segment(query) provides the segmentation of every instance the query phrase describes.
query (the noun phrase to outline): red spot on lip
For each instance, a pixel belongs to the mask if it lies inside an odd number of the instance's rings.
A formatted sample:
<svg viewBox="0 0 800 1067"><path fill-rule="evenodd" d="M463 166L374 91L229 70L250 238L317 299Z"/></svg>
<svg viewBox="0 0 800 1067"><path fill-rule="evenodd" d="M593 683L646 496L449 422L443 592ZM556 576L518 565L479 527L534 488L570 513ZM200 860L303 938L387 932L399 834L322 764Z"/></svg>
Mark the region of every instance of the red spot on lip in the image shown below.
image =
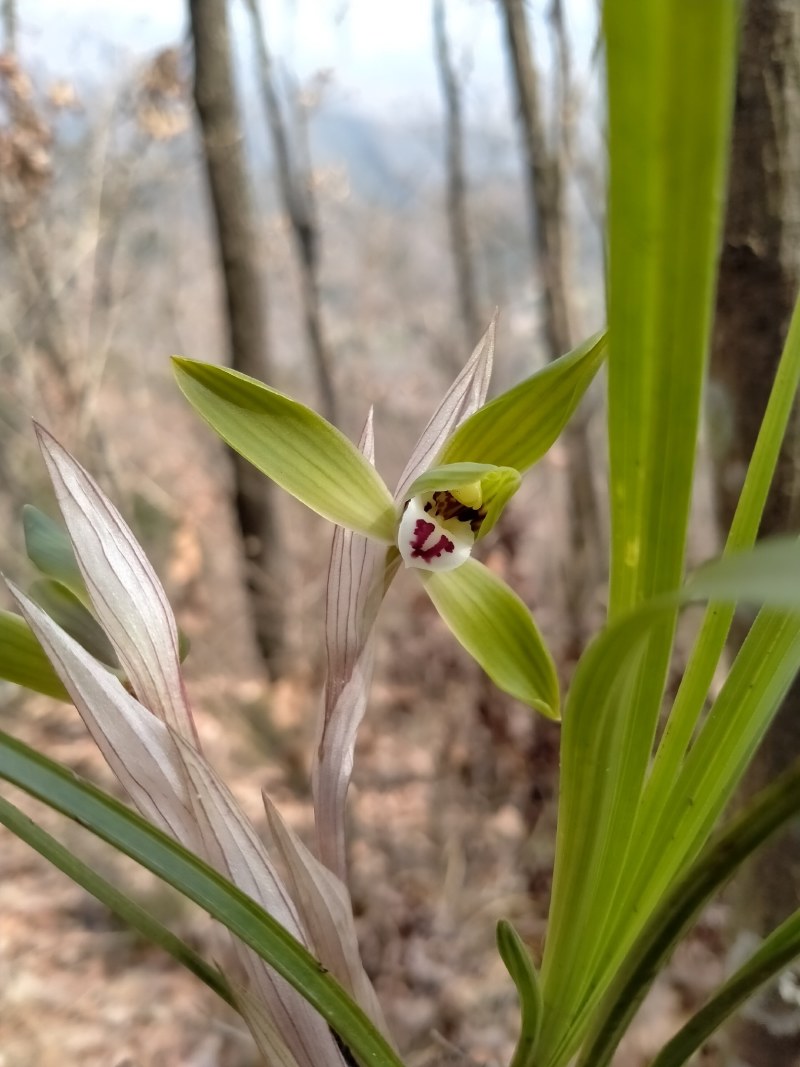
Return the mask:
<svg viewBox="0 0 800 1067"><path fill-rule="evenodd" d="M415 524L414 534L410 544L412 558L420 558L425 562L429 563L434 559L440 557L443 552L450 553L454 552L454 543L442 533L436 544L426 549L424 545L426 540L436 529L435 525L423 519L418 519Z"/></svg>

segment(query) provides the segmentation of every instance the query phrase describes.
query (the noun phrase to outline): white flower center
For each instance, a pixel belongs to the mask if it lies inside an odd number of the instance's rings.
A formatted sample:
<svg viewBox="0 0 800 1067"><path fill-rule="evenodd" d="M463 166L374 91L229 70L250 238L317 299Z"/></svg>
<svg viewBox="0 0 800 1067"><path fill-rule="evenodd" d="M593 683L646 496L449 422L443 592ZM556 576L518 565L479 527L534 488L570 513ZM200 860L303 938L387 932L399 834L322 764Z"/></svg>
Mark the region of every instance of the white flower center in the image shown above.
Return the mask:
<svg viewBox="0 0 800 1067"><path fill-rule="evenodd" d="M406 566L431 571L442 571L454 569L466 561L470 556L482 515L478 510L465 506L448 492L442 491L415 497L408 501L401 519L398 535L398 547Z"/></svg>

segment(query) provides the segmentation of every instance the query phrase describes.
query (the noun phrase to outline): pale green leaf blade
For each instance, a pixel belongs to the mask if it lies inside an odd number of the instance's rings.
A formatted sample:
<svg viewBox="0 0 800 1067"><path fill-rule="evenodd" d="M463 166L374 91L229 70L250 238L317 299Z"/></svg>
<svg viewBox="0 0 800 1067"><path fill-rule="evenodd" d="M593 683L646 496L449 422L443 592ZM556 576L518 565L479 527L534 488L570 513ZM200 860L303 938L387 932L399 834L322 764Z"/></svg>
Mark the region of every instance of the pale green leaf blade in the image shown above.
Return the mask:
<svg viewBox="0 0 800 1067"><path fill-rule="evenodd" d="M230 369L176 357L173 361L179 387L195 409L224 441L270 478L317 513L342 526L389 544L396 536L397 517L393 498L374 468L344 435L307 407L253 379Z"/></svg>
<svg viewBox="0 0 800 1067"><path fill-rule="evenodd" d="M69 703L70 697L44 651L25 620L15 613L2 610L0 614L0 678L15 684Z"/></svg>
<svg viewBox="0 0 800 1067"><path fill-rule="evenodd" d="M759 605L765 603L774 608L783 607L800 611L800 541L795 537L779 537L761 541L753 550L735 552L700 567L694 571L685 584L682 594L684 600L713 600L721 603L734 602Z"/></svg>
<svg viewBox="0 0 800 1067"><path fill-rule="evenodd" d="M222 974L198 955L192 948L159 922L150 912L110 883L4 798L0 796L0 822L7 828L104 905L119 919L150 942L160 947L207 985L225 1001L233 1006L233 997L227 982Z"/></svg>
<svg viewBox="0 0 800 1067"><path fill-rule="evenodd" d="M467 462L484 463L525 471L544 455L555 441L574 412L603 362L606 348L606 335L594 336L572 352L550 363L520 384L497 397L462 423L442 449L437 462L443 464Z"/></svg>
<svg viewBox="0 0 800 1067"><path fill-rule="evenodd" d="M649 1067L682 1067L740 1006L763 986L781 974L800 953L800 911L796 911L767 937L752 956L727 979L700 1010L694 1014L664 1047Z"/></svg>
<svg viewBox="0 0 800 1067"><path fill-rule="evenodd" d="M192 853L114 799L5 733L0 732L0 776L76 821L183 893L224 925L267 962L310 1002L355 1054L362 1067L403 1067L394 1052L362 1011L299 942L289 934L268 912Z"/></svg>
<svg viewBox="0 0 800 1067"><path fill-rule="evenodd" d="M67 531L58 523L32 505L25 505L23 509L23 527L27 554L32 563L44 574L60 582L85 604L89 602L88 594Z"/></svg>
<svg viewBox="0 0 800 1067"><path fill-rule="evenodd" d="M497 924L496 936L499 953L516 987L519 997L521 1013L520 1035L510 1067L535 1067L536 1047L541 1026L543 1009L541 992L535 968L527 948L513 926L504 919Z"/></svg>
<svg viewBox="0 0 800 1067"><path fill-rule="evenodd" d="M112 668L119 669L119 662L110 641L95 618L81 600L76 597L67 586L56 580L47 578L34 581L28 591L31 598L63 629L94 657Z"/></svg>
<svg viewBox="0 0 800 1067"><path fill-rule="evenodd" d="M779 779L760 793L739 816L735 818L694 864L686 870L650 916L600 1003L575 1067L607 1067L620 1040L656 976L678 942L696 920L702 909L752 853L760 847L777 831L800 813L800 762L796 762Z"/></svg>
<svg viewBox="0 0 800 1067"><path fill-rule="evenodd" d="M452 571L426 573L422 576L425 588L438 612L461 644L480 665L499 688L551 718L559 718L559 687L553 660L526 606L504 582L478 561L471 559Z"/></svg>

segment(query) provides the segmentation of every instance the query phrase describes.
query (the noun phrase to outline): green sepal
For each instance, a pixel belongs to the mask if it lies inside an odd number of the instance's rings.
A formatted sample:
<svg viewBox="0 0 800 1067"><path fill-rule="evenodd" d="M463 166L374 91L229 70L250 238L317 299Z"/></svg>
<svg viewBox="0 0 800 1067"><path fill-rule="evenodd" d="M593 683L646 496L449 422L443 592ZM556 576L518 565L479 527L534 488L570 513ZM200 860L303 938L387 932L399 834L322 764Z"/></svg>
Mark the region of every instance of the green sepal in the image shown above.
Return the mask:
<svg viewBox="0 0 800 1067"><path fill-rule="evenodd" d="M15 684L66 702L72 702L70 697L36 638L24 620L19 615L0 609L0 678Z"/></svg>
<svg viewBox="0 0 800 1067"><path fill-rule="evenodd" d="M466 461L513 468L522 473L545 454L561 433L600 367L605 356L606 338L605 333L595 335L572 352L548 364L538 372L481 408L461 424L445 445L438 459L439 464L454 464Z"/></svg>
<svg viewBox="0 0 800 1067"><path fill-rule="evenodd" d="M552 719L559 719L559 688L554 662L525 604L504 582L476 560L469 559L455 570L421 573L424 586L439 614L465 649L469 652L499 688Z"/></svg>
<svg viewBox="0 0 800 1067"><path fill-rule="evenodd" d="M53 579L47 578L34 581L28 591L31 598L67 633L72 637L89 653L104 664L115 669L119 669L119 661L111 643L100 625L91 613L72 591L60 582Z"/></svg>
<svg viewBox="0 0 800 1067"><path fill-rule="evenodd" d="M456 463L436 466L420 475L410 486L406 494L407 499L438 490L452 490L478 482L481 488L482 502L486 509L486 516L481 525L476 540L483 538L494 526L511 497L517 492L521 482L521 477L518 471L510 467L500 467L490 464L466 463Z"/></svg>
<svg viewBox="0 0 800 1067"><path fill-rule="evenodd" d="M309 408L251 378L233 370L173 356L178 385L191 404L224 441L275 482L320 515L348 529L386 543L394 543L398 517L392 496L373 466L341 432Z"/></svg>
<svg viewBox="0 0 800 1067"><path fill-rule="evenodd" d="M32 505L24 505L22 514L26 551L28 557L41 573L55 580L65 587L86 606L90 603L87 590L74 553L68 533L63 526Z"/></svg>
<svg viewBox="0 0 800 1067"><path fill-rule="evenodd" d="M543 1016L543 1000L536 970L528 950L518 933L507 920L499 920L496 930L496 938L498 950L518 993L521 1015L520 1035L510 1067L533 1067L535 1054Z"/></svg>

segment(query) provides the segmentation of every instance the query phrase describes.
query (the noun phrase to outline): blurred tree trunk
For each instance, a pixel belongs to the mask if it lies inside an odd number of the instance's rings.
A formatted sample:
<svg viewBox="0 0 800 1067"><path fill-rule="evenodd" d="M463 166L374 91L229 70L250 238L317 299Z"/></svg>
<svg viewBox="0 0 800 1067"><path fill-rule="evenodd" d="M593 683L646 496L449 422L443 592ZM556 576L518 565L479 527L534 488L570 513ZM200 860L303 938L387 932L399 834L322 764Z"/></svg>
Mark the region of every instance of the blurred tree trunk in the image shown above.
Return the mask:
<svg viewBox="0 0 800 1067"><path fill-rule="evenodd" d="M284 212L289 221L300 273L301 295L305 330L317 380L322 412L329 421L336 422L336 399L333 381L332 362L323 331L319 285L319 229L310 176L293 158L286 127L273 75L273 67L259 0L246 0L252 23L262 97L267 117L277 173L279 193Z"/></svg>
<svg viewBox="0 0 800 1067"><path fill-rule="evenodd" d="M2 23L3 45L3 51L14 54L16 50L17 26L17 19L16 4L15 0L2 0L2 7L0 10L0 20Z"/></svg>
<svg viewBox="0 0 800 1067"><path fill-rule="evenodd" d="M447 210L451 246L456 275L457 291L460 314L466 335L467 351L475 344L481 332L476 291L474 264L470 245L467 215L463 126L461 104L461 90L450 52L446 21L445 0L433 0L433 24L436 62L445 106L446 131Z"/></svg>
<svg viewBox="0 0 800 1067"><path fill-rule="evenodd" d="M225 292L231 365L241 372L262 379L268 374L264 284L258 264L253 217L244 156L242 132L235 98L226 0L190 0L189 7L194 48L194 96L202 133L202 142L215 221ZM280 670L284 646L282 562L270 485L253 466L234 453L235 505L243 542L258 645L274 674Z"/></svg>
<svg viewBox="0 0 800 1067"><path fill-rule="evenodd" d="M712 354L712 386L717 428L713 435L718 512L723 529L728 529L768 398L800 280L800 7L795 0L752 0L746 10L741 41L732 152L729 200L720 270L717 317ZM758 864L743 871L737 892L735 929L762 937L797 907L800 888L800 835L796 829L760 855ZM789 1001L781 997L777 985L742 1012L731 1033L733 1061L753 1067L796 1067L800 1062L800 1018L795 993ZM797 529L800 516L800 418L795 410L760 530L762 536ZM749 794L771 781L800 751L800 685L796 681L762 747L745 787Z"/></svg>
<svg viewBox="0 0 800 1067"><path fill-rule="evenodd" d="M525 164L533 256L538 268L544 312L544 336L551 360L570 350L573 341L567 282L563 191L567 165L563 130L568 120L564 104L568 98L568 50L559 0L553 0L551 19L557 35L560 90L557 145L551 149L546 135L539 83L525 12L525 0L500 0ZM567 429L564 439L569 461L570 505L569 509L570 553L565 579L568 619L571 631L568 659L578 659L588 631L584 613L587 598L599 577L601 543L598 507L592 474L592 455L585 423L577 420Z"/></svg>

